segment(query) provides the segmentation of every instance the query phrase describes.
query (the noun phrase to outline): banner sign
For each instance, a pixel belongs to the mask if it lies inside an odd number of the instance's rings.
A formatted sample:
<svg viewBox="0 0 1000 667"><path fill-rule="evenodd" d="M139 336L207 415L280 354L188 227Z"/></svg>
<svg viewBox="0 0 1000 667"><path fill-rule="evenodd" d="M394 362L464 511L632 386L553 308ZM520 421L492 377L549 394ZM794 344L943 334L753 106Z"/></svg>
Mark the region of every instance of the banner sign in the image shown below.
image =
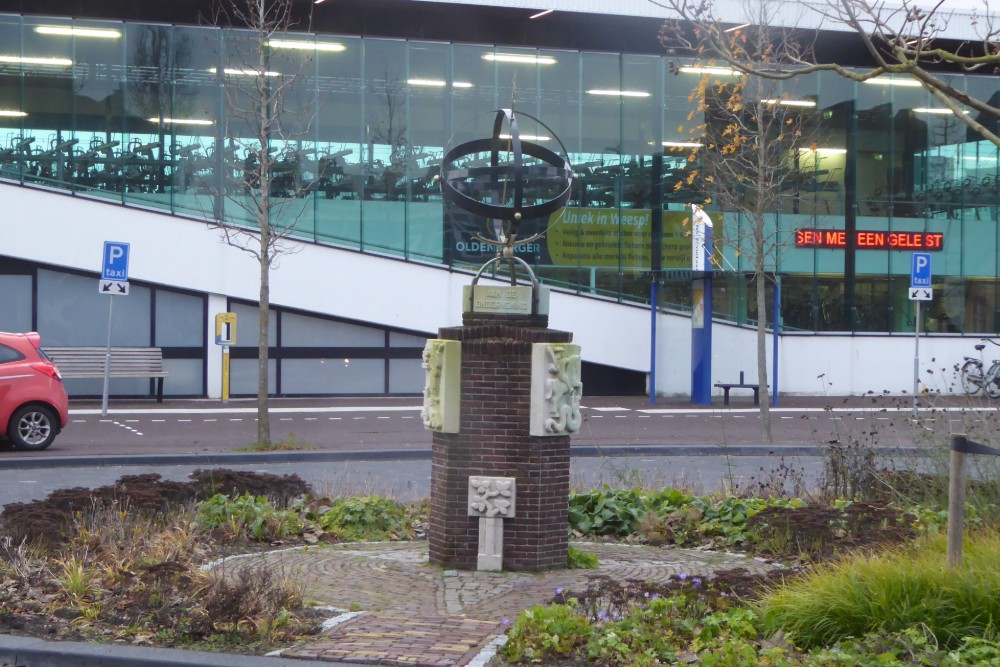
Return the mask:
<svg viewBox="0 0 1000 667"><path fill-rule="evenodd" d="M621 268L650 271L652 234L650 209L625 209L566 207L554 213L545 220L523 220L520 226L519 238L527 238L540 231L547 230L544 236L528 243L515 245L515 254L531 264L573 267ZM475 239L475 235L482 235L481 221L477 222L472 215L452 209L446 205L445 219L447 252L452 260L481 263L496 255L496 247ZM692 214L686 211L663 211L662 216L663 237L662 246L663 269L690 269L692 257ZM701 212L705 219L721 224L721 214Z"/></svg>
<svg viewBox="0 0 1000 667"><path fill-rule="evenodd" d="M915 250L942 251L944 233L918 232L855 231L855 248L863 250ZM795 246L799 248L824 248L841 249L847 247L847 231L841 230L798 229L795 233Z"/></svg>

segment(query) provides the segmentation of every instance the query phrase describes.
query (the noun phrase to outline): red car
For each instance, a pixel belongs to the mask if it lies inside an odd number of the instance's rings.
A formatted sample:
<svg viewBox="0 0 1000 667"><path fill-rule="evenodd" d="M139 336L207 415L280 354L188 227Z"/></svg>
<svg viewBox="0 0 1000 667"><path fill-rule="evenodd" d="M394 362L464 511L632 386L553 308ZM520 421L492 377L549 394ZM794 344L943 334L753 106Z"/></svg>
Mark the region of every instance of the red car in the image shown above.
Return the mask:
<svg viewBox="0 0 1000 667"><path fill-rule="evenodd" d="M38 333L10 333L0 332L0 430L0 434L5 433L16 448L21 450L38 451L48 447L68 421L68 397L59 372L55 365L40 348L40 337Z"/></svg>

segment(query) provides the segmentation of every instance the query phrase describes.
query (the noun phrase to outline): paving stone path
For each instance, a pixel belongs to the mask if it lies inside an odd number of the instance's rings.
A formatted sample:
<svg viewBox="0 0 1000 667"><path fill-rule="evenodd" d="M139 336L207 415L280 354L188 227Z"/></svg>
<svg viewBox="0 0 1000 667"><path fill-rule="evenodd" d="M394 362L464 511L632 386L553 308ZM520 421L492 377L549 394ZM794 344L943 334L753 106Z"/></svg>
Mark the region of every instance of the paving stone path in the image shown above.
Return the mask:
<svg viewBox="0 0 1000 667"><path fill-rule="evenodd" d="M612 544L582 543L573 545L598 557L599 569L535 573L487 572L447 570L428 564L427 541L368 544L326 545L260 554L248 558L267 561L277 572L289 575L304 583L307 601L359 613L334 626L309 643L283 652L284 657L410 667L456 667L467 665L487 644L503 633L503 618L512 619L529 606L548 603L559 589L581 592L592 577L604 574L619 581L636 580L664 583L681 572L705 578L720 570L742 567L754 573L766 571L771 565L739 555L695 550Z"/></svg>

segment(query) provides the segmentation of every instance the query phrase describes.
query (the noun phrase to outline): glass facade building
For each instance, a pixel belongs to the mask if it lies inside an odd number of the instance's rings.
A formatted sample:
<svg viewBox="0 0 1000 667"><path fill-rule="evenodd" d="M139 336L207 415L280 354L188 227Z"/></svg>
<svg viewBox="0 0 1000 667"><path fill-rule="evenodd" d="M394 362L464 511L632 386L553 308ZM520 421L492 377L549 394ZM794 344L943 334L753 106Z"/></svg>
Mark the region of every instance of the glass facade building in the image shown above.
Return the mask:
<svg viewBox="0 0 1000 667"><path fill-rule="evenodd" d="M480 241L478 224L444 202L435 178L448 147L488 134L494 109L513 107L545 122L521 126L523 137L566 153L577 175L568 207L551 220L525 221L526 232L547 230L546 236L516 248L542 281L560 289L648 304L651 278L661 280L661 307L684 311L690 301L690 240L685 223L688 205L705 197L689 188L691 128L703 123L689 97L701 74L687 72L669 57L346 36L301 34L268 43L258 64L253 34L233 29L0 15L0 179L69 190L78 195L179 215L253 224L239 201L245 173L262 147L253 143L252 124L238 113L251 81L283 87L283 101L292 112L266 148L277 167L269 189L296 238L435 265L477 269L494 251ZM1000 190L997 149L937 106L913 80L881 77L866 85L821 73L792 80L779 92L782 99L799 101L803 122L817 140L789 159L794 171L769 223L776 249L768 264L782 278L781 323L784 332L912 332L914 307L907 294L912 250L933 252L934 299L923 311L922 331L989 335L1000 331L998 217ZM715 316L746 324L757 318L746 255L727 247L714 301ZM995 99L1000 88L995 77L954 75L949 83L981 99ZM652 217L662 212L662 266L651 266ZM724 236L736 237L744 222L736 212L716 211Z"/></svg>

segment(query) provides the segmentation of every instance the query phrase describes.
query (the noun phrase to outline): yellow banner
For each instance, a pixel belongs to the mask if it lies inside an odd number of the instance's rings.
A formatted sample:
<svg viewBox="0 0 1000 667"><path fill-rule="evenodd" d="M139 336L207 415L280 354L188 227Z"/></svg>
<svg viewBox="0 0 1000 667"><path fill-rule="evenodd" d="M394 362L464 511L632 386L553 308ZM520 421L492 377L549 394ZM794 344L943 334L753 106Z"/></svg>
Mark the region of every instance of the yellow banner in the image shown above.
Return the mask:
<svg viewBox="0 0 1000 667"><path fill-rule="evenodd" d="M547 238L548 252L554 265L598 267L623 267L649 270L651 258L651 211L640 209L602 209L569 207L551 215ZM681 211L662 212L663 228L663 269L691 269L691 236L690 213ZM710 216L718 223L721 215Z"/></svg>

